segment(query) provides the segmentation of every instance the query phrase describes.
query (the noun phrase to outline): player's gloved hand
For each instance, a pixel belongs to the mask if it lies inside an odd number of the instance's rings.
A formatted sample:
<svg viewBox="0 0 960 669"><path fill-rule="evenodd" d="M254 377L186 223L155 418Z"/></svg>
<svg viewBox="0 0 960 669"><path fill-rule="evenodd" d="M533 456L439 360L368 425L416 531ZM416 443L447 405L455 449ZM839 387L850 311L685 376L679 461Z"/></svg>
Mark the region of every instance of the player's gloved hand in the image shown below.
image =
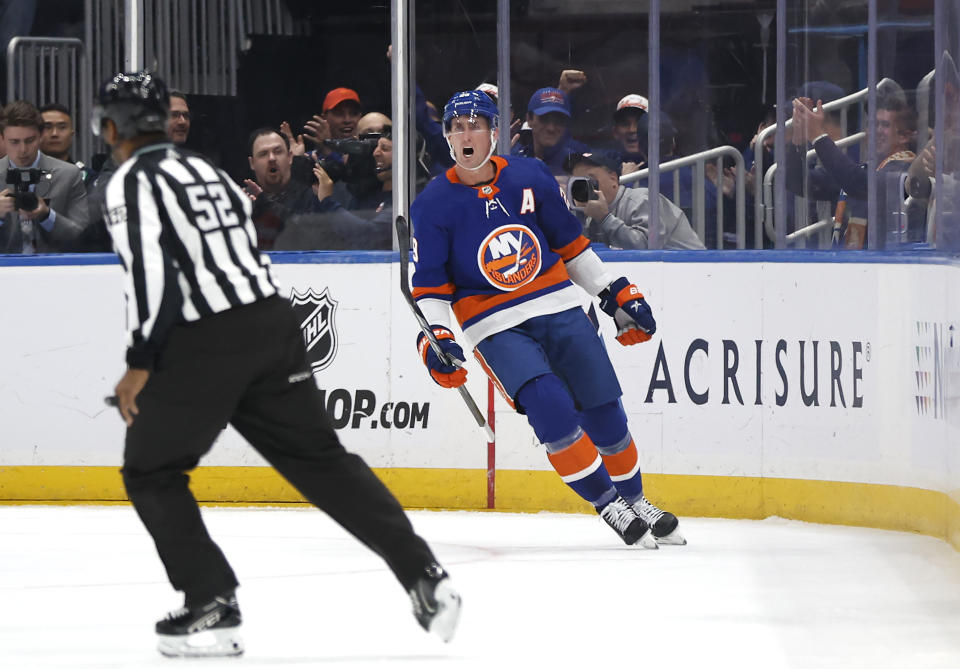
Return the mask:
<svg viewBox="0 0 960 669"><path fill-rule="evenodd" d="M439 358L426 337L422 332L418 335L417 342L418 350L434 381L445 388L456 388L461 386L466 382L467 370L461 366L465 359L462 349L455 341L453 333L447 328L437 325L432 325L431 328L437 340L442 351L453 361L458 364L448 364Z"/></svg>
<svg viewBox="0 0 960 669"><path fill-rule="evenodd" d="M614 281L599 294L601 310L613 317L618 328L617 340L623 345L631 345L648 341L656 331L656 323L650 308L639 289L625 278L621 277Z"/></svg>

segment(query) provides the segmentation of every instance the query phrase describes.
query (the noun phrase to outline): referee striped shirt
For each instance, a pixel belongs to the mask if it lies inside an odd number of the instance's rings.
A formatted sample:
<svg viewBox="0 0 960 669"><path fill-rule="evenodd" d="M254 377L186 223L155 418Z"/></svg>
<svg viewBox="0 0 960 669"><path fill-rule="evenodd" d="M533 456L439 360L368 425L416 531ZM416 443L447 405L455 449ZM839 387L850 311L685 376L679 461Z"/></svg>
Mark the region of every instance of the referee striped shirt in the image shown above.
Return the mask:
<svg viewBox="0 0 960 669"><path fill-rule="evenodd" d="M172 325L193 321L277 294L278 289L268 258L258 253L249 197L224 173L203 157L162 142L141 148L120 166L107 185L105 203L108 230L125 272L125 293L127 301L127 362L130 367L151 369Z"/></svg>

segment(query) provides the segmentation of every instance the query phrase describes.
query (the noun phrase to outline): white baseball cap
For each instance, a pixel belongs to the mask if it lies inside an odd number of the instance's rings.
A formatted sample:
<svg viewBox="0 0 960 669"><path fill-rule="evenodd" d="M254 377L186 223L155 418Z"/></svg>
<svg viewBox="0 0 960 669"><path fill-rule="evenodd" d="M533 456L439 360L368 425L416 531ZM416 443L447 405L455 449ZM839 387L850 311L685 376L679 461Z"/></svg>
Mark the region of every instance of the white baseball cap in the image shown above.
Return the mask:
<svg viewBox="0 0 960 669"><path fill-rule="evenodd" d="M616 111L618 112L624 109L634 108L646 113L648 112L649 104L647 98L638 94L628 94L621 99L617 104Z"/></svg>
<svg viewBox="0 0 960 669"><path fill-rule="evenodd" d="M488 83L482 83L474 89L480 91L497 100L499 99L498 87L496 85Z"/></svg>

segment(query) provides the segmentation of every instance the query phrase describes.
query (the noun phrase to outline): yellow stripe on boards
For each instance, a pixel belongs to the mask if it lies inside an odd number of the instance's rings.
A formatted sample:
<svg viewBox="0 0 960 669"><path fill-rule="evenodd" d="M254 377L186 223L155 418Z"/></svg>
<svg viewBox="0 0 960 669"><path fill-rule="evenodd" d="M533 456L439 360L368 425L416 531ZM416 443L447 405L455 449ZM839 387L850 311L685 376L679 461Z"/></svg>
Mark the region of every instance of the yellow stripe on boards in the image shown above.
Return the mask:
<svg viewBox="0 0 960 669"><path fill-rule="evenodd" d="M960 490L949 494L917 488L861 483L775 478L644 474L645 494L656 504L681 516L759 519L774 516L811 522L848 525L916 532L939 537L960 550ZM127 501L118 467L53 466L0 466L0 504L87 504L122 503ZM406 468L390 468L373 470L407 508L482 510L486 505L486 470ZM201 467L191 473L191 490L202 504L274 505L303 504L306 500L273 470L264 467ZM592 507L565 485L553 471L496 471L496 511L593 513Z"/></svg>

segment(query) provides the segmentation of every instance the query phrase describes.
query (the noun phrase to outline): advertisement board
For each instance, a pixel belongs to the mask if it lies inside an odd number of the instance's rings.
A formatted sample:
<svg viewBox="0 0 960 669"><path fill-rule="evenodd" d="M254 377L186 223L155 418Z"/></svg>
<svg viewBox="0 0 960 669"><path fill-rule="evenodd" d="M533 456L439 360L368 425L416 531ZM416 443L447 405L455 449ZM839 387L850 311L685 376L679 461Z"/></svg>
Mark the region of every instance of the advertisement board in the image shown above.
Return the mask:
<svg viewBox="0 0 960 669"><path fill-rule="evenodd" d="M614 275L628 276L642 288L658 319L658 334L647 344L625 348L615 342L612 321L601 314L600 332L624 389L622 401L649 481L669 498L672 480L698 510L709 496L727 497L735 479L761 495L762 484L788 480L891 486L951 494L956 487L957 388L960 377L960 324L956 285L960 269L950 262L814 262L801 254L765 256L762 261L729 262L724 254L673 253L619 255L602 253ZM277 274L299 317L322 401L344 444L381 472L407 472L422 504L443 506L456 486L467 480L469 505L483 506L485 477L497 476L497 505L536 506L541 488L559 494L543 450L524 419L492 393L477 363L468 360L468 390L496 423L495 470L488 471L490 448L456 393L433 384L415 351L417 325L397 289L400 268L392 254L276 255ZM119 468L124 425L103 400L123 371L124 311L118 264L3 266L0 276L7 326L0 330L0 497L16 499L31 468ZM217 471L265 467L264 461L229 427L201 464ZM71 478L59 478L49 497L70 500ZM238 495L269 502L269 494L246 484ZM690 481L714 481L698 493Z"/></svg>

